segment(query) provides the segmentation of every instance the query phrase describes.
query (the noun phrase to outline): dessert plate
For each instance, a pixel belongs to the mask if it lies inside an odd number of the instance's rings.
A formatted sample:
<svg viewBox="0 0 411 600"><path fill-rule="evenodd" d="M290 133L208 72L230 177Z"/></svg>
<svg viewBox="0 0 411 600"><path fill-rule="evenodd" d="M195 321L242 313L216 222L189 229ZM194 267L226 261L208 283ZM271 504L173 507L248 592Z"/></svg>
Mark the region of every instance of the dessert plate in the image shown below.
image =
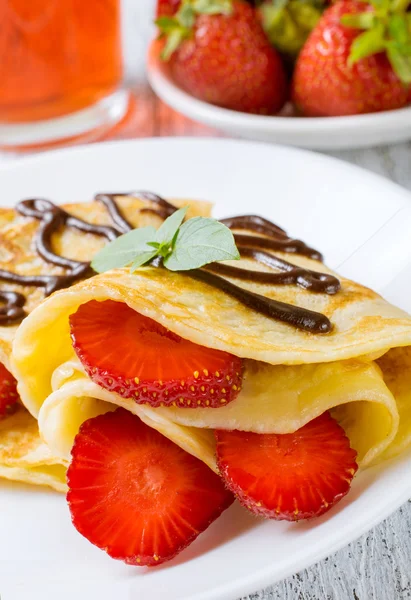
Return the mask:
<svg viewBox="0 0 411 600"><path fill-rule="evenodd" d="M152 190L169 197L189 197L215 201L215 216L256 213L267 217L323 252L329 266L380 291L392 302L411 311L411 250L409 239L411 224L411 197L406 191L384 179L337 160L304 151L262 144L212 139L155 139L110 143L54 152L20 160L0 167L1 206L10 206L22 198L41 196L60 202L87 200L100 191ZM233 600L301 570L354 540L390 514L411 496L411 452L358 475L350 493L337 507L318 520L293 524L258 520L235 504L193 544L174 561L150 570L127 566L111 559L80 536L72 526L64 497L56 493L0 481L0 592L4 600L57 598L62 599L98 597L103 600L116 597L145 600Z"/></svg>
<svg viewBox="0 0 411 600"><path fill-rule="evenodd" d="M400 109L371 114L339 117L308 118L293 116L292 106L286 106L280 115L274 116L251 115L218 107L195 98L176 85L170 75L167 65L160 59L157 41L153 41L149 50L147 65L147 72L150 83L154 91L166 104L187 117L204 124L221 130L229 135L253 140L277 143L320 150L331 150L377 146L405 141L411 139L411 106Z"/></svg>

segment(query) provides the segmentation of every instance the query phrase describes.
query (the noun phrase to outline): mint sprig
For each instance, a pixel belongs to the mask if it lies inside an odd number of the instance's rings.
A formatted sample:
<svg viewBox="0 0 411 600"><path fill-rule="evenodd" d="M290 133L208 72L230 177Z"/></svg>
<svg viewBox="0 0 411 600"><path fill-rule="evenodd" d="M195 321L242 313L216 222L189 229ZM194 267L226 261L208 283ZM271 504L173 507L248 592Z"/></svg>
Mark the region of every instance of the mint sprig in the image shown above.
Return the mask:
<svg viewBox="0 0 411 600"><path fill-rule="evenodd" d="M183 222L189 207L185 207L178 210L165 220L158 230L153 227L144 227L133 230L121 236L103 248L95 257L91 264L92 268L99 273L118 268L130 266L131 272L148 263L156 257L162 257L164 266L172 271L184 271L199 268L214 261L237 260L241 258L236 246L232 232L223 224L213 218L196 217Z"/></svg>

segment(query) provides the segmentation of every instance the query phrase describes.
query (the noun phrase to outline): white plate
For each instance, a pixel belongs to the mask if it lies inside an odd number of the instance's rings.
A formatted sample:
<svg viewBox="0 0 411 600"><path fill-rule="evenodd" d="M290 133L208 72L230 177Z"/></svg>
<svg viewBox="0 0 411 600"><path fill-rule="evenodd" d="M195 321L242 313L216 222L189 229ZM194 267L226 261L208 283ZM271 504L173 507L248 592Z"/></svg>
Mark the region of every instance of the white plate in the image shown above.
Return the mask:
<svg viewBox="0 0 411 600"><path fill-rule="evenodd" d="M98 191L152 190L165 195L209 199L217 202L215 214L219 216L254 212L267 216L325 252L328 264L374 285L405 308L411 309L411 288L400 276L411 264L409 233L411 225L410 195L390 182L352 166L323 156L286 148L226 140L158 139L104 144L56 152L23 160L0 168L0 202L6 206L28 196L44 196L59 202L88 200ZM411 455L403 456L396 460L360 474L347 498L323 518L311 523L289 524L254 519L238 506L233 506L202 536L173 562L152 570L129 567L111 559L88 543L72 527L64 498L58 494L17 484L0 482L0 592L3 600L89 599L110 600L116 597L143 600L230 600L279 580L317 561L355 539L399 507L411 494Z"/></svg>
<svg viewBox="0 0 411 600"><path fill-rule="evenodd" d="M218 107L195 98L181 89L173 82L166 64L159 59L157 43L153 42L149 51L147 66L147 72L150 83L155 92L164 102L177 111L196 121L221 130L230 135L258 141L270 142L320 150L333 150L351 148L369 147L405 141L411 139L411 106L401 109L378 113L344 117L306 118L291 116L271 116L251 115Z"/></svg>

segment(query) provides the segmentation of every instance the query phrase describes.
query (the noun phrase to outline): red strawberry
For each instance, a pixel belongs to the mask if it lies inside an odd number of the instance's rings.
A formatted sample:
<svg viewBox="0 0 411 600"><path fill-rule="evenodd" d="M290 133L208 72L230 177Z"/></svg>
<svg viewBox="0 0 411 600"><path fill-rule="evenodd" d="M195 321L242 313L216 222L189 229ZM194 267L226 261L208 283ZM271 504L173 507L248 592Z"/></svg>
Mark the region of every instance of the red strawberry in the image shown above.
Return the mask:
<svg viewBox="0 0 411 600"><path fill-rule="evenodd" d="M17 390L17 381L5 367L4 365L0 363L0 417L4 416L10 413L14 410L19 397Z"/></svg>
<svg viewBox="0 0 411 600"><path fill-rule="evenodd" d="M164 16L172 16L176 13L178 9L180 4L180 0L157 0L156 17L158 18Z"/></svg>
<svg viewBox="0 0 411 600"><path fill-rule="evenodd" d="M354 475L357 470L356 452L350 448L350 443L343 430L326 412L294 433L281 435L273 434L260 434L235 431L216 431L218 467L228 487L245 507L255 514L274 519L291 521L310 518L321 515L328 510L348 492Z"/></svg>
<svg viewBox="0 0 411 600"><path fill-rule="evenodd" d="M67 475L69 490L67 497L73 523L77 530L92 543L107 552L111 557L122 560L129 564L154 566L169 560L186 547L220 515L233 501L233 497L224 487L220 478L198 459L185 452L159 433L146 425L137 417L122 409L85 421L74 441L71 463Z"/></svg>
<svg viewBox="0 0 411 600"><path fill-rule="evenodd" d="M89 376L95 383L126 398L133 398L138 403L147 403L154 407L176 405L183 407L220 407L235 399L241 387L243 365L241 359L225 352L204 347L185 340L154 321L136 312L125 304L108 300L104 302L91 301L81 306L70 318L71 333L74 348Z"/></svg>
<svg viewBox="0 0 411 600"><path fill-rule="evenodd" d="M163 56L169 59L171 74L178 85L197 98L229 109L251 113L268 114L278 112L286 102L287 88L285 72L279 55L270 45L257 18L255 11L249 4L240 0L221 0L221 14L202 14L183 0L181 7L175 18L157 23L164 33L169 36ZM206 0L202 4L207 5Z"/></svg>
<svg viewBox="0 0 411 600"><path fill-rule="evenodd" d="M400 29L398 21L402 22L403 15L389 12L383 17L377 17L373 12L373 7L359 0L343 0L333 5L326 11L309 37L298 58L294 73L292 85L292 97L298 108L307 116L327 116L350 115L396 109L404 106L407 101L407 86L411 81L411 71L408 54L411 45L406 43L408 34ZM366 27L370 27L365 33L358 29L362 24ZM388 39L393 31L399 39ZM390 26L394 21L396 29ZM405 40L401 40L401 35L405 35Z"/></svg>

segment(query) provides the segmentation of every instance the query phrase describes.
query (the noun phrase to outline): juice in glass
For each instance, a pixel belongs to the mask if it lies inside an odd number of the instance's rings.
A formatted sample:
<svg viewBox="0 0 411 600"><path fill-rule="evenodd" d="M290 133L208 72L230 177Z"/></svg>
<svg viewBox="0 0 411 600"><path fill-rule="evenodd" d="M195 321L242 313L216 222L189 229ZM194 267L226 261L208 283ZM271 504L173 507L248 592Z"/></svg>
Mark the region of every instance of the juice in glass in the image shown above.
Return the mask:
<svg viewBox="0 0 411 600"><path fill-rule="evenodd" d="M45 141L39 127L41 123L78 113L84 109L99 105L100 118L104 119L102 106L112 113L110 98L116 103L119 99L117 94L122 78L122 62L120 20L120 0L0 0L0 144L7 144L7 131L14 139L25 141L24 131L28 133L27 143L35 143L36 133ZM60 129L66 135L70 134L70 126L61 127L63 122L59 119L54 134L58 139ZM100 125L93 116L90 123L76 124L76 133L84 124L84 129ZM49 128L46 137L53 135L53 128Z"/></svg>

